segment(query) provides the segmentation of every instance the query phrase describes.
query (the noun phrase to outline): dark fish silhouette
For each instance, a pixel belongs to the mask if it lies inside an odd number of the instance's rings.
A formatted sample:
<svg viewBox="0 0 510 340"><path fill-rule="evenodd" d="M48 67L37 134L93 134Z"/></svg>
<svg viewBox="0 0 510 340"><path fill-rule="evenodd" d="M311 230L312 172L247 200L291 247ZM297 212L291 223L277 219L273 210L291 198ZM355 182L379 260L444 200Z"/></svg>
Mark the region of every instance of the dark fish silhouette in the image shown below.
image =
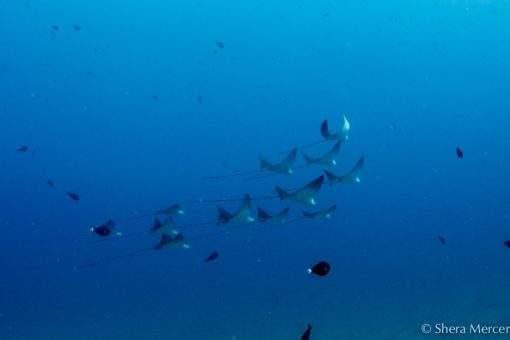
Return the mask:
<svg viewBox="0 0 510 340"><path fill-rule="evenodd" d="M308 273L310 274L314 274L320 276L324 276L328 274L330 270L330 264L324 261L321 261L313 266L312 268L308 269Z"/></svg>
<svg viewBox="0 0 510 340"><path fill-rule="evenodd" d="M203 101L201 96L200 96L197 97L197 101L200 105Z"/></svg>
<svg viewBox="0 0 510 340"><path fill-rule="evenodd" d="M447 241L446 238L440 235L438 235L438 238L441 244L446 244Z"/></svg>
<svg viewBox="0 0 510 340"><path fill-rule="evenodd" d="M509 249L510 247L510 240L508 240L504 242L504 245L508 247Z"/></svg>
<svg viewBox="0 0 510 340"><path fill-rule="evenodd" d="M68 192L67 194L72 200L76 201L80 200L80 198L78 194L72 192Z"/></svg>
<svg viewBox="0 0 510 340"><path fill-rule="evenodd" d="M207 262L217 259L219 257L219 253L217 251L213 251L206 259L205 262Z"/></svg>
<svg viewBox="0 0 510 340"><path fill-rule="evenodd" d="M308 323L307 329L303 334L301 338L301 340L308 340L310 339L310 335L312 328L313 327L309 324Z"/></svg>
<svg viewBox="0 0 510 340"><path fill-rule="evenodd" d="M47 184L52 187L53 185L54 187L54 182L50 180L46 182L48 183Z"/></svg>
<svg viewBox="0 0 510 340"><path fill-rule="evenodd" d="M24 146L22 146L16 150L19 152L24 152L28 151L28 146L22 145Z"/></svg>
<svg viewBox="0 0 510 340"><path fill-rule="evenodd" d="M220 48L224 48L224 44L222 42L216 41L216 45Z"/></svg>
<svg viewBox="0 0 510 340"><path fill-rule="evenodd" d="M59 30L59 26L55 25L52 25L51 28L54 32L55 31Z"/></svg>
<svg viewBox="0 0 510 340"><path fill-rule="evenodd" d="M463 158L464 156L464 154L462 150L458 147L456 149L456 153L458 158Z"/></svg>
<svg viewBox="0 0 510 340"><path fill-rule="evenodd" d="M78 31L82 29L81 28L79 25L73 25L73 27L72 25L73 29Z"/></svg>

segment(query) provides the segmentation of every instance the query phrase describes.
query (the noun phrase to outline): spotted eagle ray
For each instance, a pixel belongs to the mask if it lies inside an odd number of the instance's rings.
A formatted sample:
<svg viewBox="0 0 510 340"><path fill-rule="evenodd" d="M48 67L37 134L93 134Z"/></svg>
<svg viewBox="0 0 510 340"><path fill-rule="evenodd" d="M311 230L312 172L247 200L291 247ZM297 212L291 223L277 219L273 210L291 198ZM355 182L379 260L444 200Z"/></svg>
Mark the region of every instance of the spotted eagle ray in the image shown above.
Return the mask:
<svg viewBox="0 0 510 340"><path fill-rule="evenodd" d="M315 194L319 191L323 183L324 179L324 175L321 176L299 189L293 193L289 193L279 187L275 187L276 192L281 200L287 199L304 205L311 206L315 205L316 203L314 198Z"/></svg>
<svg viewBox="0 0 510 340"><path fill-rule="evenodd" d="M266 200L278 198L291 200L305 205L314 205L315 201L313 196L317 193L322 185L324 179L324 175L322 175L313 181L304 186L299 188L293 193L289 193L285 190L276 186L274 191L278 195L270 196L266 196L250 198L250 200ZM246 199L246 195L242 198L213 199L207 199L191 200L187 203L206 203L229 202L242 201Z"/></svg>
<svg viewBox="0 0 510 340"><path fill-rule="evenodd" d="M34 240L29 242L43 242L56 241L69 240L83 238L88 237L95 234L101 237L116 236L122 236L123 234L116 227L113 221L111 219L106 222L102 224L92 227L88 233L79 234L66 236L55 237L46 239Z"/></svg>
<svg viewBox="0 0 510 340"><path fill-rule="evenodd" d="M304 157L307 165L317 164L330 166L334 166L337 164L335 158L337 155L340 149L342 141L337 141L334 145L326 154L321 157L317 158L313 158L304 153L303 154Z"/></svg>
<svg viewBox="0 0 510 340"><path fill-rule="evenodd" d="M167 215L172 216L182 215L185 213L183 209L182 210L179 204L173 204L173 205L160 209L146 213L129 217L122 218L118 219L114 219L117 223L130 221L143 218L145 217L157 215Z"/></svg>
<svg viewBox="0 0 510 340"><path fill-rule="evenodd" d="M170 215L168 217L163 224L159 219L155 219L153 225L151 229L149 229L148 233L164 233L172 235L176 235L180 233L179 232L176 227L173 219Z"/></svg>
<svg viewBox="0 0 510 340"><path fill-rule="evenodd" d="M360 182L359 173L363 168L364 166L364 157L361 157L355 165L347 174L342 176L338 176L326 170L325 169L325 174L326 174L331 184L338 183L350 183L355 184Z"/></svg>
<svg viewBox="0 0 510 340"><path fill-rule="evenodd" d="M168 215L168 218L162 223L159 219L155 219L151 227L148 231L140 232L136 232L128 234L124 234L119 237L112 238L108 238L87 243L86 245L91 245L104 242L125 239L143 235L159 233L164 233L169 234L173 236L177 235L179 232L176 226L172 217ZM204 223L199 223L184 225L180 225L178 229L182 229L212 224L212 222L202 222Z"/></svg>
<svg viewBox="0 0 510 340"><path fill-rule="evenodd" d="M334 205L324 210L322 210L313 212L309 212L303 211L303 216L306 218L314 219L319 218L329 218L331 217L331 213L336 210L337 206L338 205Z"/></svg>
<svg viewBox="0 0 510 340"><path fill-rule="evenodd" d="M272 216L270 215L261 208L257 206L258 216L258 221L261 223L282 224L286 223L286 219L288 215L290 208L288 206L285 208L277 214Z"/></svg>
<svg viewBox="0 0 510 340"><path fill-rule="evenodd" d="M218 219L215 225L226 224L250 223L256 220L251 216L251 203L249 194L245 194L245 195L240 206L234 214L230 213L223 208L218 205Z"/></svg>
<svg viewBox="0 0 510 340"><path fill-rule="evenodd" d="M348 139L348 135L350 131L350 124L345 115L342 115L343 119L342 127L341 128L339 132L333 134L329 132L328 120L324 120L321 125L321 134L325 140L336 140L343 141Z"/></svg>
<svg viewBox="0 0 510 340"><path fill-rule="evenodd" d="M159 250L163 248L167 248L186 249L190 247L188 243L186 242L182 233L179 233L174 236L171 236L165 233L163 233L160 240L157 244L152 247L142 249L128 253L122 255L101 260L80 265L75 268L79 269L94 266L111 262L125 258L134 256L152 250Z"/></svg>
<svg viewBox="0 0 510 340"><path fill-rule="evenodd" d="M303 149L312 147L323 143L329 140L338 140L342 141L347 140L350 130L350 124L345 115L342 115L342 126L339 132L332 134L329 130L329 125L327 119L322 122L320 131L323 138L322 140L315 142L303 145L296 147L299 149ZM281 154L288 152L289 151L282 151Z"/></svg>
<svg viewBox="0 0 510 340"><path fill-rule="evenodd" d="M265 159L262 155L259 155L260 167L262 170L269 171L286 174L292 174L292 166L296 158L297 154L297 148L293 148L289 153L287 157L280 162L276 164L272 164Z"/></svg>
<svg viewBox="0 0 510 340"><path fill-rule="evenodd" d="M252 174L263 171L275 172L279 174L293 174L292 166L297 156L297 148L293 148L285 158L278 163L273 164L269 162L266 158L259 154L260 170L253 170L224 175L206 176L202 179L217 179L224 178L241 176L245 175Z"/></svg>

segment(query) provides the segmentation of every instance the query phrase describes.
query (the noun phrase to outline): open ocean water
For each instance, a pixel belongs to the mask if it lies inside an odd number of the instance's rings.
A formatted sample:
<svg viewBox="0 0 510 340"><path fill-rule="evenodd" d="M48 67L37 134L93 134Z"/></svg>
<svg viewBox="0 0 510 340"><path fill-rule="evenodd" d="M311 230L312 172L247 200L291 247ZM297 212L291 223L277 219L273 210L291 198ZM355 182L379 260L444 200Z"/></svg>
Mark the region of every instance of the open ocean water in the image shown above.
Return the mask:
<svg viewBox="0 0 510 340"><path fill-rule="evenodd" d="M510 2L505 0L338 0L297 1L167 0L0 0L0 339L113 339L298 340L311 323L310 340L365 339L397 340L437 338L488 339L508 338L510 333L482 335L470 332L470 326L510 326L510 246L504 244L510 237ZM339 176L347 174L362 156L365 164L357 174L361 182L330 184L328 178L314 195L315 207L276 197L275 186L292 193L329 171ZM219 205L233 216L246 192L251 196L251 216L256 219L258 206L272 215L290 206L286 224L244 223L247 219L217 226ZM190 249L152 249L163 236L147 233L156 218L164 222L167 216L152 213L177 203L186 213L173 216L177 232L167 237L178 247L177 234L182 236ZM335 166L306 165L302 153L318 159L336 143L321 137L321 123L327 119L330 133L342 132L344 115L350 124L348 139L343 138ZM322 143L298 149L292 175L260 171L260 154L273 165L286 157L290 149L317 142ZM97 234L90 231L111 219L122 236ZM326 276L307 274L307 270L322 260L332 267ZM317 212L337 204L329 218L303 218L303 212ZM205 259L216 250L218 257L206 263Z"/></svg>

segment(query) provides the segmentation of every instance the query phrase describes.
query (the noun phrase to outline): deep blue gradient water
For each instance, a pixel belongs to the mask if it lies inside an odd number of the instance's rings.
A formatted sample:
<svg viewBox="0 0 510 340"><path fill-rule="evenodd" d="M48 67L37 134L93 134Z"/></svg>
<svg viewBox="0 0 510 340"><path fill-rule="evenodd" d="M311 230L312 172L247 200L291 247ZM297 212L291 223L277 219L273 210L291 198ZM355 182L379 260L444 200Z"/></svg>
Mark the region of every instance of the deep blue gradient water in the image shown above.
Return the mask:
<svg viewBox="0 0 510 340"><path fill-rule="evenodd" d="M0 5L0 310L0 339L299 339L309 323L314 326L310 339L430 339L419 330L423 323L510 325L509 267L510 251L503 243L510 238L509 156L510 106L510 3L506 1L433 0L427 1L167 1L1 0ZM108 219L135 216L179 202L187 214L175 218L178 225L217 221L216 204L192 200L274 195L273 187L296 188L322 174L320 165L296 169L295 174L246 181L246 176L204 181L204 176L259 169L258 153L274 161L282 159L281 151L320 140L320 123L327 118L333 131L339 130L343 113L353 128L331 171L345 174L362 155L366 161L359 184L323 185L314 209L291 203L291 218L301 216L301 210L323 209L335 203L339 206L330 219L301 221L258 232L258 223L230 233L190 241L190 250L163 249L84 269L77 266L153 246L160 238L148 235L97 243L93 235L70 240L36 242L49 238L85 234ZM148 230L152 217L117 225L126 234ZM322 259L332 264L329 276L309 276L306 269ZM214 224L181 231L187 239L223 230ZM288 203L276 199L251 202L273 213L285 207ZM329 142L302 151L318 157L332 146ZM215 249L221 257L206 264L204 260ZM239 202L220 203L233 212ZM79 193L80 201L72 201L65 193ZM462 160L455 155L457 146L465 152ZM438 234L447 238L443 246L438 240ZM26 144L28 152L15 151ZM304 163L300 154L295 164Z"/></svg>

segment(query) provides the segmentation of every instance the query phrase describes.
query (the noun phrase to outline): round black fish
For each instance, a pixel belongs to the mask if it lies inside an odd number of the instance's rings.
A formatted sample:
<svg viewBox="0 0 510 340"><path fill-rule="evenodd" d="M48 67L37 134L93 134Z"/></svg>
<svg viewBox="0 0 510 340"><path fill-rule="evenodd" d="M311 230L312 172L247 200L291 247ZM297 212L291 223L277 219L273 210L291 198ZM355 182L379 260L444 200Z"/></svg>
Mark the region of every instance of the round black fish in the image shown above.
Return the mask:
<svg viewBox="0 0 510 340"><path fill-rule="evenodd" d="M504 245L509 248L510 248L510 240L508 240L504 242Z"/></svg>
<svg viewBox="0 0 510 340"><path fill-rule="evenodd" d="M330 264L324 261L321 261L313 266L312 268L308 269L308 273L310 274L314 274L320 276L324 276L328 274L330 270L331 267Z"/></svg>
<svg viewBox="0 0 510 340"><path fill-rule="evenodd" d="M447 241L445 237L440 235L438 235L439 242L442 244L446 244Z"/></svg>
<svg viewBox="0 0 510 340"><path fill-rule="evenodd" d="M111 234L111 230L108 227L104 226L93 227L92 230L93 232L100 236L105 237Z"/></svg>
<svg viewBox="0 0 510 340"><path fill-rule="evenodd" d="M464 157L464 153L463 152L458 146L456 149L456 153L458 157L458 158L462 158Z"/></svg>

